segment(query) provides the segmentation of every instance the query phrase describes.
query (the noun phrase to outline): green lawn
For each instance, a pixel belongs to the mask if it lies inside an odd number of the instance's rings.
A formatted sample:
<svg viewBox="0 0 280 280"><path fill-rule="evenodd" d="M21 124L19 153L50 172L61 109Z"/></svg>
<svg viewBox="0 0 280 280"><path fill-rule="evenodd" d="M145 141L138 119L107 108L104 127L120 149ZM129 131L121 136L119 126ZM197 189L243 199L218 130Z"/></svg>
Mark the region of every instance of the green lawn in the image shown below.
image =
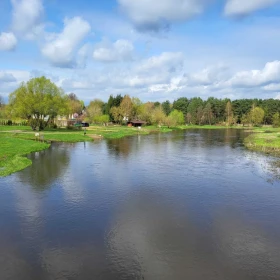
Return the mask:
<svg viewBox="0 0 280 280"><path fill-rule="evenodd" d="M0 133L0 177L5 176L23 169L32 164L31 160L30 160L24 156L30 153L48 148L49 144L22 139L19 139Z"/></svg>
<svg viewBox="0 0 280 280"><path fill-rule="evenodd" d="M267 132L258 132L258 130L253 131L258 133L256 133L252 134L247 137L244 142L245 146L249 149L275 155L280 155L280 134L279 127L278 129L272 130L267 130Z"/></svg>

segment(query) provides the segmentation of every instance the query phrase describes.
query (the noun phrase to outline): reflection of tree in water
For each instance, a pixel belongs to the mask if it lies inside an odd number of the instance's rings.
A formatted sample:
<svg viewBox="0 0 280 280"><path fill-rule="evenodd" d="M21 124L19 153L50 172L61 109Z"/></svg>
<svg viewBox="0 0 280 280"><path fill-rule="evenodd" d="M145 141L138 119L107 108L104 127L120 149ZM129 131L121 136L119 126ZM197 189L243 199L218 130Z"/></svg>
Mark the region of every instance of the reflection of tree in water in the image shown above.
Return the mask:
<svg viewBox="0 0 280 280"><path fill-rule="evenodd" d="M63 171L67 168L70 159L69 152L67 144L52 144L49 149L31 154L29 157L32 161L32 165L21 172L17 173L21 180L31 185L34 189L39 190L44 190L49 187L53 181L58 179L62 175Z"/></svg>
<svg viewBox="0 0 280 280"><path fill-rule="evenodd" d="M111 139L106 141L108 149L108 151L118 157L121 156L126 157L130 156L129 155L132 151L132 144L133 140L135 141L134 137L123 137L125 138L117 139ZM136 139L136 136L135 137Z"/></svg>

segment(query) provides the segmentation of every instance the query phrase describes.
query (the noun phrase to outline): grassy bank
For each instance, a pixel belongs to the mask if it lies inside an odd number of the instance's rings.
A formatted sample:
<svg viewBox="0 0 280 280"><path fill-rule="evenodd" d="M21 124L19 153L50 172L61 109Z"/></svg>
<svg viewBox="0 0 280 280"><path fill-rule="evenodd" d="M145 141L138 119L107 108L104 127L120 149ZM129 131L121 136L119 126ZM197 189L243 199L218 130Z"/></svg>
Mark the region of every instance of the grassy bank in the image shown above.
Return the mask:
<svg viewBox="0 0 280 280"><path fill-rule="evenodd" d="M244 144L248 149L256 151L260 151L269 154L280 156L280 132L279 128L277 129L270 129L265 131L261 130L254 130L254 132L257 132L250 135L244 140Z"/></svg>
<svg viewBox="0 0 280 280"><path fill-rule="evenodd" d="M50 146L46 142L75 142L92 141L95 139L112 139L141 134L143 135L156 132L169 132L173 130L163 127L159 128L154 126L144 127L140 129L136 128L131 128L123 126L112 126L108 127L100 126L92 126L86 129L86 133L84 136L84 130L69 130L65 129L47 130L40 132L40 134L45 142L34 141L36 139L34 130L33 132L30 127L25 126L0 126L0 177L8 175L23 169L32 164L32 163L25 155L29 154L29 153L42 150L47 148Z"/></svg>
<svg viewBox="0 0 280 280"><path fill-rule="evenodd" d="M0 134L0 176L6 176L13 173L23 169L32 164L31 160L30 160L24 156L30 153L48 148L49 144L38 142L23 139L19 139L9 136L5 134Z"/></svg>

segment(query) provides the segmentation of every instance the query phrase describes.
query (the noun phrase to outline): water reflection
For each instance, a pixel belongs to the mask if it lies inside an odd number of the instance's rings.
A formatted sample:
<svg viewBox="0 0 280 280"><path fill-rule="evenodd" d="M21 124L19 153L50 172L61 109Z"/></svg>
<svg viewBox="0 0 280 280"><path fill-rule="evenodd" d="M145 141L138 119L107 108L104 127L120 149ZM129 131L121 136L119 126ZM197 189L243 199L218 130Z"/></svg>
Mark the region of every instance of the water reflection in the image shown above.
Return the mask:
<svg viewBox="0 0 280 280"><path fill-rule="evenodd" d="M69 150L76 145L74 144L60 144L56 143L51 145L49 149L31 154L29 157L32 161L32 165L28 168L24 169L23 171L16 174L22 182L28 182L34 189L39 191L43 191L51 186L54 181L61 176L64 171L66 170L70 159Z"/></svg>
<svg viewBox="0 0 280 280"><path fill-rule="evenodd" d="M0 279L91 279L115 280L120 279L231 280L280 279L280 183L276 180L273 187L266 180L270 178L269 163L273 158L246 151L242 146L243 130L196 130L131 137L122 139L87 143L53 145L51 149L32 155L33 166L1 181L0 196Z"/></svg>

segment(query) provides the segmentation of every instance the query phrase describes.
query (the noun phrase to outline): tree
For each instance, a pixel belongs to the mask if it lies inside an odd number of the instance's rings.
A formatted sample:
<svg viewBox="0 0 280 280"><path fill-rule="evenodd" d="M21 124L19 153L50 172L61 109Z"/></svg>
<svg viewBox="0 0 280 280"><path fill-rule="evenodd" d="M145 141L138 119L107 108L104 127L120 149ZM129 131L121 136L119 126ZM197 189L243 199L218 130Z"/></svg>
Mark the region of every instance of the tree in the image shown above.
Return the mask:
<svg viewBox="0 0 280 280"><path fill-rule="evenodd" d="M80 101L74 93L70 93L68 96L68 101L69 113L72 114L76 113L79 114L83 111L84 107L84 105L82 101Z"/></svg>
<svg viewBox="0 0 280 280"><path fill-rule="evenodd" d="M159 107L155 107L152 113L152 123L159 125L162 125L164 122L166 116L161 106L157 106Z"/></svg>
<svg viewBox="0 0 280 280"><path fill-rule="evenodd" d="M168 116L170 113L172 109L171 106L170 102L167 100L166 101L162 103L162 108L166 116Z"/></svg>
<svg viewBox="0 0 280 280"><path fill-rule="evenodd" d="M262 124L264 119L264 115L265 113L263 109L259 107L253 107L251 111L250 110L251 121L253 125L258 126L256 125L260 125Z"/></svg>
<svg viewBox="0 0 280 280"><path fill-rule="evenodd" d="M94 122L97 123L101 123L106 126L108 124L109 120L110 120L109 115L98 115L94 117Z"/></svg>
<svg viewBox="0 0 280 280"><path fill-rule="evenodd" d="M142 113L143 104L140 100L139 98L134 97L132 98L133 110L132 117L136 119L140 119L142 117L140 117Z"/></svg>
<svg viewBox="0 0 280 280"><path fill-rule="evenodd" d="M232 125L233 123L233 119L234 121L233 117L232 106L230 101L228 101L226 105L226 122L228 126Z"/></svg>
<svg viewBox="0 0 280 280"><path fill-rule="evenodd" d="M96 117L103 115L102 109L103 105L104 104L102 100L96 99L92 101L91 101L87 108L86 109L86 113L87 119L91 122L95 122Z"/></svg>
<svg viewBox="0 0 280 280"><path fill-rule="evenodd" d="M263 109L259 107L255 107L255 105L253 105L252 108L248 114L243 117L243 123L245 122L250 124L254 126L257 126L262 124L264 119L264 115L265 113Z"/></svg>
<svg viewBox="0 0 280 280"><path fill-rule="evenodd" d="M67 97L64 92L48 79L43 76L43 77L34 78L25 83L22 83L19 88L9 95L9 110L12 115L16 117L20 117L29 120L31 126L34 130L38 127L43 130L47 124L54 118L59 114L62 115L66 114L68 110Z"/></svg>
<svg viewBox="0 0 280 280"><path fill-rule="evenodd" d="M128 121L130 121L133 115L133 103L129 95L125 95L121 102L120 107L119 105L120 112L123 117L123 120Z"/></svg>
<svg viewBox="0 0 280 280"><path fill-rule="evenodd" d="M190 99L190 101L188 107L188 113L190 113L192 120L191 118L191 123L194 124L199 124L201 123L201 119L203 115L203 100L200 98L195 97L195 98Z"/></svg>
<svg viewBox="0 0 280 280"><path fill-rule="evenodd" d="M278 112L274 114L273 117L273 126L275 127L279 127L280 125L280 116Z"/></svg>
<svg viewBox="0 0 280 280"><path fill-rule="evenodd" d="M203 111L204 117L206 121L207 121L209 125L211 125L213 118L213 114L210 102L208 102L204 108Z"/></svg>
<svg viewBox="0 0 280 280"><path fill-rule="evenodd" d="M152 118L153 112L156 107L155 108L154 103L150 102L148 102L146 103L142 105L141 104L140 110L141 114L140 112L140 119L144 121L148 124L151 124L152 122Z"/></svg>
<svg viewBox="0 0 280 280"><path fill-rule="evenodd" d="M111 115L110 120L112 117L112 120L116 122L121 124L123 120L123 116L119 107L114 106L114 108L113 106L110 110L110 117Z"/></svg>
<svg viewBox="0 0 280 280"><path fill-rule="evenodd" d="M182 97L178 99L173 102L173 109L179 110L179 111L183 112L184 115L187 115L188 109L189 101L186 97Z"/></svg>
<svg viewBox="0 0 280 280"><path fill-rule="evenodd" d="M173 110L168 117L169 119L170 117L171 122L174 126L179 125L181 125L185 123L184 116L183 112L182 112L178 110Z"/></svg>
<svg viewBox="0 0 280 280"><path fill-rule="evenodd" d="M201 124L203 121L204 112L203 111L203 107L202 105L198 107L196 113L196 120L199 125L201 125Z"/></svg>

